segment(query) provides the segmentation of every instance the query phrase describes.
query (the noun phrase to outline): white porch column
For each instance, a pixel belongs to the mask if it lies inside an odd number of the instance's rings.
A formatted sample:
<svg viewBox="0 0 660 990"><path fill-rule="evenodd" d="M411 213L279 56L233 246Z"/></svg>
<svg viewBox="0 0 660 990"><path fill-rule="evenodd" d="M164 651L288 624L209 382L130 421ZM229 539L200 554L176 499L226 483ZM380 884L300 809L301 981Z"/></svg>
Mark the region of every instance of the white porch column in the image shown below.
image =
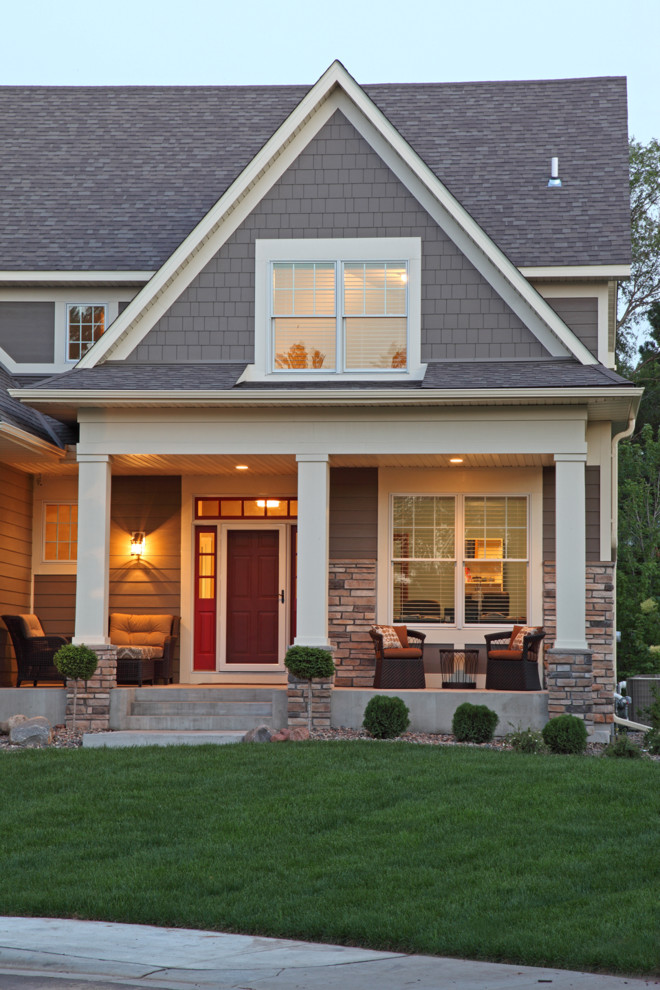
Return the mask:
<svg viewBox="0 0 660 990"><path fill-rule="evenodd" d="M586 454L558 454L554 456L556 472L555 484L556 518L556 630L555 650L589 650L586 640L586 570L585 475Z"/></svg>
<svg viewBox="0 0 660 990"><path fill-rule="evenodd" d="M74 644L84 643L89 646L108 644L109 564L110 509L111 499L111 468L109 455L78 454L78 548L76 598L76 616Z"/></svg>
<svg viewBox="0 0 660 990"><path fill-rule="evenodd" d="M328 576L329 554L329 456L325 454L301 454L296 457L298 464L298 521L297 632L294 644L329 649L328 632Z"/></svg>

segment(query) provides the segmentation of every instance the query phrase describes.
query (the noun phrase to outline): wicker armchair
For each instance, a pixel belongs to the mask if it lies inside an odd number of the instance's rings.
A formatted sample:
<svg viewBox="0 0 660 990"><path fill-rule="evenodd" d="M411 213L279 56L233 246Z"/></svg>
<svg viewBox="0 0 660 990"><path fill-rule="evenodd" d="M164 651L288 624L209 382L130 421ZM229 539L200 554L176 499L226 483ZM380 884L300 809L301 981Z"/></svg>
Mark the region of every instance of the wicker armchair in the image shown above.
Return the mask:
<svg viewBox="0 0 660 990"><path fill-rule="evenodd" d="M383 627L375 627L369 630L374 646L376 657L375 673L373 686L377 688L422 689L426 687L424 670L423 653L426 634L400 625L399 627L390 627L396 630L400 644L398 648L387 648L384 644Z"/></svg>
<svg viewBox="0 0 660 990"><path fill-rule="evenodd" d="M53 658L58 649L70 641L66 637L54 635L46 636L37 615L32 614L23 615L1 615L12 641L17 663L17 680L16 687L20 687L23 680L32 682L35 688L39 681L66 683L66 678L54 667Z"/></svg>
<svg viewBox="0 0 660 990"><path fill-rule="evenodd" d="M489 634L485 635L487 654L486 689L495 690L526 691L538 691L542 689L539 676L538 662L540 645L545 636L543 629L523 635L522 650L510 649L519 627L515 627L512 631Z"/></svg>
<svg viewBox="0 0 660 990"><path fill-rule="evenodd" d="M158 677L165 683L171 683L173 679L173 659L179 631L179 617L171 615L140 615L113 613L110 617L109 629L111 642L117 647L117 682L137 682L140 688L145 681L150 681L153 685Z"/></svg>

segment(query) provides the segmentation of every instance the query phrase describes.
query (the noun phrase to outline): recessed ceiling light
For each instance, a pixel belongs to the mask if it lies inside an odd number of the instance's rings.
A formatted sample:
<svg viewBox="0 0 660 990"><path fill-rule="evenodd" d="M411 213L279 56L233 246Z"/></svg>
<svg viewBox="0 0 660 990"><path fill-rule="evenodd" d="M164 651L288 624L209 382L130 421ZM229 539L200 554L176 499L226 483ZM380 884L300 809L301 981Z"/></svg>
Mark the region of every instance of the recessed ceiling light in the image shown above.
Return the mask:
<svg viewBox="0 0 660 990"><path fill-rule="evenodd" d="M455 457L454 458L450 458L450 463L454 464L458 464L463 463L464 458Z"/></svg>
<svg viewBox="0 0 660 990"><path fill-rule="evenodd" d="M247 465L241 464L235 466L235 469L240 471L244 471L249 469Z"/></svg>

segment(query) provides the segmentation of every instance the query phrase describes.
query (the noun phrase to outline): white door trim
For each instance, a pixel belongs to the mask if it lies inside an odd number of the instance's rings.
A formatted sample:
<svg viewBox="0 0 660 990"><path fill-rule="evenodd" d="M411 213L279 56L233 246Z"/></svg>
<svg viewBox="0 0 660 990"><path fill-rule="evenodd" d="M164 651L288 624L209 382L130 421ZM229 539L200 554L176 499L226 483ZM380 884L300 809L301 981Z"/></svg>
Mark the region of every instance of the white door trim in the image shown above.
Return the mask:
<svg viewBox="0 0 660 990"><path fill-rule="evenodd" d="M219 550L218 563L218 598L217 621L217 672L284 671L284 656L286 651L288 628L290 584L290 556L288 534L291 528L286 524L260 520L252 522L245 520L234 520L218 523ZM226 657L227 605L227 532L245 530L273 530L279 532L279 588L285 591L285 601L278 604L278 653L280 658L277 664L245 664L227 663Z"/></svg>

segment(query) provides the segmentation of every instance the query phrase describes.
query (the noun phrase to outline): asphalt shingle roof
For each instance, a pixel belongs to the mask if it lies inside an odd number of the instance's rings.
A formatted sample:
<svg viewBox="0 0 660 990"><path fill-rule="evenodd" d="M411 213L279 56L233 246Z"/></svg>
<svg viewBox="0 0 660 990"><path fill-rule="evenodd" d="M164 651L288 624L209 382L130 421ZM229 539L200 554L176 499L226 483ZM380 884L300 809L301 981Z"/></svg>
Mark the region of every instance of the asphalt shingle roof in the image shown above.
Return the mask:
<svg viewBox="0 0 660 990"><path fill-rule="evenodd" d="M217 200L309 90L307 86L241 87L0 87L1 152L0 157L0 270L149 270L158 268ZM364 90L433 171L517 266L628 263L630 254L627 146L626 85L622 77L514 82L366 85ZM547 189L551 156L559 156L562 190Z"/></svg>
<svg viewBox="0 0 660 990"><path fill-rule="evenodd" d="M121 362L108 362L89 369L76 369L41 381L32 388L60 390L74 389L89 390L121 389L128 390L190 390L207 389L248 391L306 389L347 389L365 390L386 388L437 389L563 388L612 387L630 386L630 382L602 365L583 366L572 360L477 362L429 362L424 380L405 382L384 381L288 382L280 381L236 384L245 367L244 363L164 364L125 364Z"/></svg>
<svg viewBox="0 0 660 990"><path fill-rule="evenodd" d="M25 405L8 394L8 389L13 389L25 384L10 374L2 364L0 364L0 422L24 431L43 440L63 447L68 443L76 443L77 431Z"/></svg>

